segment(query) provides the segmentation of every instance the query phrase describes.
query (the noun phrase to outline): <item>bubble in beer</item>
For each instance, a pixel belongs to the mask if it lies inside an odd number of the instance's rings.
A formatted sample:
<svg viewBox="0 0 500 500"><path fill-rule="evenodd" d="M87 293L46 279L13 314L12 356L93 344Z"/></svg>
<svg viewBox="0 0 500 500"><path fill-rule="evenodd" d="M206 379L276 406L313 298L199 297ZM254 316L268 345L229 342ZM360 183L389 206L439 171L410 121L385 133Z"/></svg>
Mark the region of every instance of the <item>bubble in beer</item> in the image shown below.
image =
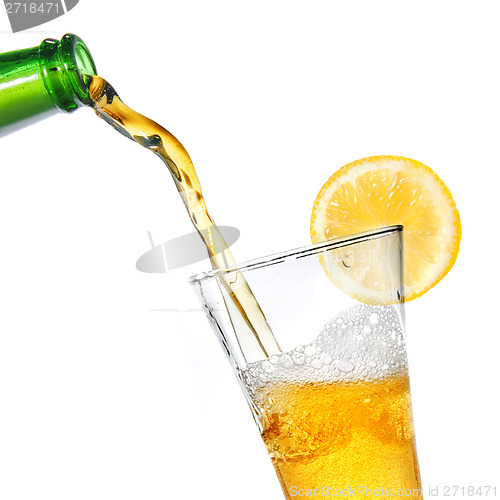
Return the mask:
<svg viewBox="0 0 500 500"><path fill-rule="evenodd" d="M281 365L285 368L289 368L293 366L293 361L290 355L286 354L285 354L280 357L280 361Z"/></svg>
<svg viewBox="0 0 500 500"><path fill-rule="evenodd" d="M332 358L329 354L325 353L323 353L320 358L320 361L324 364L331 364L332 360Z"/></svg>
<svg viewBox="0 0 500 500"><path fill-rule="evenodd" d="M262 364L262 367L264 371L268 373L272 373L275 369L275 368L270 362L266 361L265 360Z"/></svg>
<svg viewBox="0 0 500 500"><path fill-rule="evenodd" d="M299 352L295 352L292 356L292 358L295 364L297 365L301 365L303 364L305 360L305 356L303 353Z"/></svg>
<svg viewBox="0 0 500 500"><path fill-rule="evenodd" d="M354 369L354 365L349 361L344 359L339 361L336 364L336 366L340 371L345 372L350 372Z"/></svg>
<svg viewBox="0 0 500 500"><path fill-rule="evenodd" d="M316 347L314 345L310 345L305 348L305 354L308 356L313 356L317 351Z"/></svg>

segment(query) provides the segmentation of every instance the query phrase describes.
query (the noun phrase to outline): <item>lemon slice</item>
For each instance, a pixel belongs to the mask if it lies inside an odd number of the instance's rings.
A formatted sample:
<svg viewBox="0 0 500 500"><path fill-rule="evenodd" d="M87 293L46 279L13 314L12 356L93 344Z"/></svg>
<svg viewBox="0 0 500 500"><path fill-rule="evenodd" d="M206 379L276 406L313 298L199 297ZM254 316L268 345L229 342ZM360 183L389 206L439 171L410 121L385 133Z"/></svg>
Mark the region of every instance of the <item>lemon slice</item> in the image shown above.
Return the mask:
<svg viewBox="0 0 500 500"><path fill-rule="evenodd" d="M355 161L343 167L331 176L317 195L312 212L310 230L313 243L392 225L403 225L403 251L405 300L412 300L422 295L439 282L453 266L458 254L461 235L460 217L455 203L449 190L435 172L425 165L412 159L396 156L376 156ZM348 275L348 268L339 264L334 273L330 264L323 259L321 263L328 275L336 285L359 300L369 303L389 302L383 292L393 285L384 283L389 273L372 262L363 272L363 278L354 286Z"/></svg>

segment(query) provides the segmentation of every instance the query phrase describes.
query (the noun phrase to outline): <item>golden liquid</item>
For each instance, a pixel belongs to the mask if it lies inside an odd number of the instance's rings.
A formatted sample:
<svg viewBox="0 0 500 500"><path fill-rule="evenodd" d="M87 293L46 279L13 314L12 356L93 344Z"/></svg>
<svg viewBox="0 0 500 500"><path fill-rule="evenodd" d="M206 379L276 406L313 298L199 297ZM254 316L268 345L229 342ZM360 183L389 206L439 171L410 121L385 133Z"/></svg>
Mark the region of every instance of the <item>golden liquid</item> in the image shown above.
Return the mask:
<svg viewBox="0 0 500 500"><path fill-rule="evenodd" d="M259 390L255 400L263 426L262 435L287 498L300 497L299 489L304 491L303 496L307 497L307 490L328 492L332 498L335 490L351 489L351 496L372 497L368 490L392 490L394 498L398 490L411 490L405 497L422 497L414 435L408 376L402 375L383 380L345 383L307 383L285 382L268 385Z"/></svg>
<svg viewBox="0 0 500 500"><path fill-rule="evenodd" d="M111 85L105 80L97 76L87 76L86 81L92 99L95 112L114 128L129 138L158 155L168 167L188 212L192 222L206 245L213 269L235 265L234 259L208 212L195 169L189 154L178 140L162 126L135 111L123 103ZM243 318L251 336L251 342L257 358L279 353L280 349L272 333L264 315L242 274L237 271L223 276L221 280L228 293L230 301L236 308L237 313ZM245 342L245 351L249 351L249 339L240 339L239 342ZM238 332L241 336L242 328Z"/></svg>

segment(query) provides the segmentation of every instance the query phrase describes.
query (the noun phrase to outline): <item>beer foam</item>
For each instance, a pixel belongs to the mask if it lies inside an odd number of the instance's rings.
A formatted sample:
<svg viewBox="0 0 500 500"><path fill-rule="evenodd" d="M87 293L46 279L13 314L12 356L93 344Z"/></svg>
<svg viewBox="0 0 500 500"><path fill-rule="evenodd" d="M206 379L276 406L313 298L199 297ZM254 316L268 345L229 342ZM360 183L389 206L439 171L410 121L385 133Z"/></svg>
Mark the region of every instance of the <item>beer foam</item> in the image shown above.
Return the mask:
<svg viewBox="0 0 500 500"><path fill-rule="evenodd" d="M274 355L266 360L250 363L242 374L247 386L252 391L263 387L269 383L350 382L378 380L407 372L407 355L401 318L395 306L373 306L360 304L343 312L325 324L317 338L309 344L296 346L293 350L278 355Z"/></svg>

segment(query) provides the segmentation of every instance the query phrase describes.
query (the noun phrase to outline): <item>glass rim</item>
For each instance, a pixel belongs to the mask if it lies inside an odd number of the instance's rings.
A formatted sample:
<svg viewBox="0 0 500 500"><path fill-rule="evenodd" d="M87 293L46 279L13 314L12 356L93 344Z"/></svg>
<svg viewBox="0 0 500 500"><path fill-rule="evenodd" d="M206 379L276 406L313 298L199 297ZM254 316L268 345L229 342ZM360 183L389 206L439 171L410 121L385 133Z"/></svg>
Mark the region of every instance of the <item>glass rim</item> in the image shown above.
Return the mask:
<svg viewBox="0 0 500 500"><path fill-rule="evenodd" d="M330 239L325 241L273 254L258 258L245 261L241 263L209 271L199 273L190 277L187 281L192 285L230 273L237 272L247 271L276 264L287 260L291 260L334 249L376 239L395 233L402 232L404 226L400 225L392 225L372 230Z"/></svg>

